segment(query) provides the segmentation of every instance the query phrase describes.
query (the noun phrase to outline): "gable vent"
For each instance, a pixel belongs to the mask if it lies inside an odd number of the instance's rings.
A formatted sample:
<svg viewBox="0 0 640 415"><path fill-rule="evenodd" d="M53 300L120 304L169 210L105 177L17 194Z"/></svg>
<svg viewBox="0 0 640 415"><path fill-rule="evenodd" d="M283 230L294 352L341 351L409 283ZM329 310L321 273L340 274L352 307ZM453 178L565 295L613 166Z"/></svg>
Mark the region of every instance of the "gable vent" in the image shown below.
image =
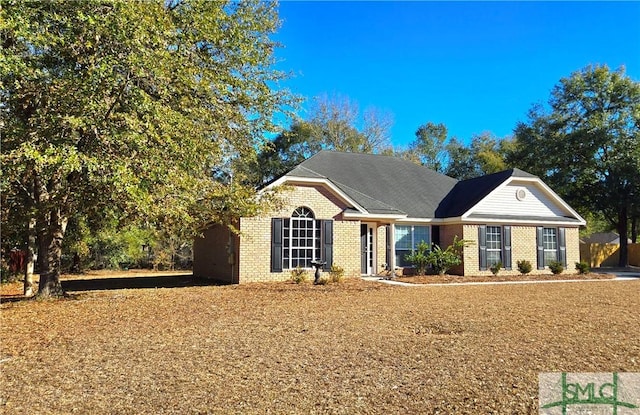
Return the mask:
<svg viewBox="0 0 640 415"><path fill-rule="evenodd" d="M526 190L524 188L520 188L516 190L516 199L520 201L524 200L526 198L527 194Z"/></svg>

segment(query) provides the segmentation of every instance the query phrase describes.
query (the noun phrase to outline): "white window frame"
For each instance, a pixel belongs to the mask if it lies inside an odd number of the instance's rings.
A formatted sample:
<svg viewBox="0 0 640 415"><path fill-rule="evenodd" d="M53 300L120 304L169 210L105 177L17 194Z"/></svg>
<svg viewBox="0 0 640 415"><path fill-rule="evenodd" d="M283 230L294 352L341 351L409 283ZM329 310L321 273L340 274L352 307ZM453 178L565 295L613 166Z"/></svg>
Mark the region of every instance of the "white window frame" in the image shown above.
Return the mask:
<svg viewBox="0 0 640 415"><path fill-rule="evenodd" d="M321 258L321 236L320 221L316 219L313 211L309 208L302 206L295 209L290 218L284 219L283 228L283 251L282 255L283 261L283 270L288 270L297 268L312 269L311 261L318 260Z"/></svg>
<svg viewBox="0 0 640 415"><path fill-rule="evenodd" d="M492 266L499 262L502 263L503 258L502 257L503 246L502 235L502 226L486 226L486 250L487 266ZM491 256L496 256L497 252L497 261Z"/></svg>
<svg viewBox="0 0 640 415"><path fill-rule="evenodd" d="M424 239L416 240L415 233L415 228L426 228L427 230L426 234L428 239L424 241L429 245L431 245L431 228L429 225L395 224L393 235L394 241L393 245L394 251L395 266L400 267L411 267L411 264L402 265L400 264L408 262L404 258L407 254L415 252L417 245ZM397 228L409 228L410 241L409 245L409 249L398 249L398 243L401 242L397 239L399 233ZM400 252L403 255L399 256Z"/></svg>
<svg viewBox="0 0 640 415"><path fill-rule="evenodd" d="M544 266L548 266L550 261L558 261L558 232L557 228L552 228L544 227L543 230L543 250Z"/></svg>

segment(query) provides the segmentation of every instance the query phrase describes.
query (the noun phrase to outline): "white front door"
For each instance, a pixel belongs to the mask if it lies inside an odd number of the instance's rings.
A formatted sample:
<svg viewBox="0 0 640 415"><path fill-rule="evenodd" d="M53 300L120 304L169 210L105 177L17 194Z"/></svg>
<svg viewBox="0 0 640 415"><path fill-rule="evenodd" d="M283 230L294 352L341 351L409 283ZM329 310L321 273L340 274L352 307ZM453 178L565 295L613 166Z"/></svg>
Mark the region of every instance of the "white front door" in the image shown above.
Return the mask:
<svg viewBox="0 0 640 415"><path fill-rule="evenodd" d="M375 269L375 226L370 224L361 224L361 271L363 275L374 275L376 270Z"/></svg>

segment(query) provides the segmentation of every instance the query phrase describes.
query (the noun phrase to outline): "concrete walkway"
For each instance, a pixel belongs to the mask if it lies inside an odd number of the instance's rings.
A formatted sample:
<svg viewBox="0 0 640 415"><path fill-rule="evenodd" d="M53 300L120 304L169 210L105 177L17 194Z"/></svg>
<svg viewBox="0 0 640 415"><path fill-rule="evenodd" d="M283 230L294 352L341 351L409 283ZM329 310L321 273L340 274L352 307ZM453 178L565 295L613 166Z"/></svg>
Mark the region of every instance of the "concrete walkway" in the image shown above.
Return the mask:
<svg viewBox="0 0 640 415"><path fill-rule="evenodd" d="M632 267L625 269L616 269L602 268L591 270L595 273L603 273L616 275L615 279L578 279L556 280L528 280L518 281L472 282L450 283L433 283L423 284L409 283L387 279L375 276L369 276L361 277L365 280L370 281L380 282L392 285L420 287L431 286L450 286L473 285L494 285L517 284L555 283L597 282L610 281L621 281L640 280L640 269L633 269L637 267Z"/></svg>

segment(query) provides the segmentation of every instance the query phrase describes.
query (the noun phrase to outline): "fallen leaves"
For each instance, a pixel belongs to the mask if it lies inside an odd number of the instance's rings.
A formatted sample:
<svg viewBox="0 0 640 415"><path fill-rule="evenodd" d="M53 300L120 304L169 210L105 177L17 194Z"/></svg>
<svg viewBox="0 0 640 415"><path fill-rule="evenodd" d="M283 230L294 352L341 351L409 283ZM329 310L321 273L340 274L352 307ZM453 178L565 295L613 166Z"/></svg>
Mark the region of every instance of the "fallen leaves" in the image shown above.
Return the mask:
<svg viewBox="0 0 640 415"><path fill-rule="evenodd" d="M2 393L1 412L16 414L52 414L75 413L115 414L300 413L447 413L465 414L492 413L536 414L538 373L552 371L640 371L640 334L636 328L640 301L640 281L518 285L397 287L352 278L341 284L319 286L284 283L90 291L74 293L73 299L60 301L25 301L2 303L0 386Z"/></svg>

